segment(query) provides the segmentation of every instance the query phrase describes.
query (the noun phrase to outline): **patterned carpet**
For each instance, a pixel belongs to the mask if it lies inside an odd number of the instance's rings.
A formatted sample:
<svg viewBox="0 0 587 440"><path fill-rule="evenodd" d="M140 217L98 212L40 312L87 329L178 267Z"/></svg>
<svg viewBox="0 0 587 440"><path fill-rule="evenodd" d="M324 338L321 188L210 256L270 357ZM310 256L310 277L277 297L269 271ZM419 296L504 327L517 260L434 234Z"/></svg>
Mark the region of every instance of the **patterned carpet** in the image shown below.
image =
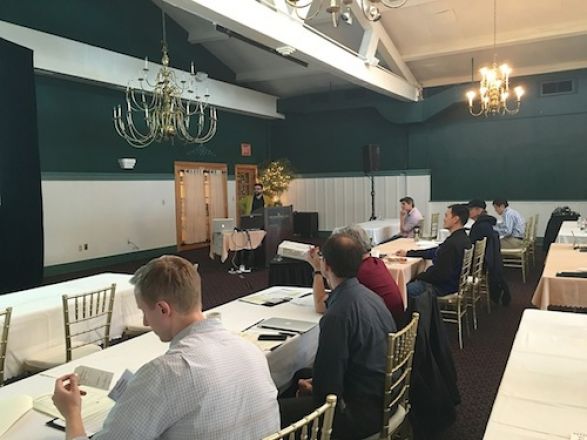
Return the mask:
<svg viewBox="0 0 587 440"><path fill-rule="evenodd" d="M432 440L477 440L482 439L491 410L523 310L531 306L531 298L541 273L544 256L538 251L536 266L532 268L526 284L522 283L520 270L506 269L506 275L513 297L509 307L493 306L491 314L487 314L483 306L479 318L479 329L471 333L470 337L465 336L464 349L459 350L455 326L449 327L453 352L458 374L458 380L462 401L457 410L457 421L443 433ZM203 301L205 310L267 287L268 279L268 270L264 269L243 275L231 275L227 273L230 267L229 263L223 264L208 258L208 248L180 254L193 262L198 262L203 285ZM131 273L147 261L136 261L78 273L49 278L45 280L46 284L108 271Z"/></svg>

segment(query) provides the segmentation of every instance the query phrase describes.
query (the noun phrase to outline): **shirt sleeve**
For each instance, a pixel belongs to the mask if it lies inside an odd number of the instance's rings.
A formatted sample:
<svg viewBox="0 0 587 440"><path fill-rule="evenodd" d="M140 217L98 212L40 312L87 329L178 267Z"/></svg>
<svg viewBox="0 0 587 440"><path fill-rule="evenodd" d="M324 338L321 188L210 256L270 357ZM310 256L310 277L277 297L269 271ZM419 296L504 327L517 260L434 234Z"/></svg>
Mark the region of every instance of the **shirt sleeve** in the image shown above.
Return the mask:
<svg viewBox="0 0 587 440"><path fill-rule="evenodd" d="M169 400L169 393L165 382L166 376L155 360L139 368L132 381L130 381L127 388L110 412L104 423L103 429L93 436L92 440L146 440L159 438L163 432L179 418L182 414L173 414Z"/></svg>
<svg viewBox="0 0 587 440"><path fill-rule="evenodd" d="M320 322L320 339L314 364L313 379L313 397L315 405L322 405L328 394L336 394L340 399L343 395L344 387L344 374L348 367L349 355L348 341L349 337L348 328L346 320L336 315L332 316L325 315Z"/></svg>
<svg viewBox="0 0 587 440"><path fill-rule="evenodd" d="M500 235L502 235L506 237L508 236L512 236L513 235L514 223L514 216L510 213L506 211L504 214L503 218L503 222L499 225L499 229Z"/></svg>

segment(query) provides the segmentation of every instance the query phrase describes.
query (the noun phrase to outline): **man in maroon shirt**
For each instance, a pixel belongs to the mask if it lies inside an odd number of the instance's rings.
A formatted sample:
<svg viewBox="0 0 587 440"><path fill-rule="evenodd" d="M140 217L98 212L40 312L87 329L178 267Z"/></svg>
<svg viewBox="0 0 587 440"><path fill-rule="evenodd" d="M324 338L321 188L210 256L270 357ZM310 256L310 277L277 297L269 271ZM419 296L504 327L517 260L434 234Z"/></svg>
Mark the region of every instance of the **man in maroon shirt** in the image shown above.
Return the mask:
<svg viewBox="0 0 587 440"><path fill-rule="evenodd" d="M359 282L382 298L386 306L391 313L397 326L400 327L404 321L404 306L399 288L389 271L381 259L370 256L371 244L371 240L363 229L357 225L351 226L336 230L337 233L347 235L361 245L364 253L362 262L357 273L357 278ZM310 250L307 256L307 260L312 266L314 270L313 286L313 294L316 313L324 313L327 294L325 290L324 280L320 268L320 263L319 248L315 247Z"/></svg>

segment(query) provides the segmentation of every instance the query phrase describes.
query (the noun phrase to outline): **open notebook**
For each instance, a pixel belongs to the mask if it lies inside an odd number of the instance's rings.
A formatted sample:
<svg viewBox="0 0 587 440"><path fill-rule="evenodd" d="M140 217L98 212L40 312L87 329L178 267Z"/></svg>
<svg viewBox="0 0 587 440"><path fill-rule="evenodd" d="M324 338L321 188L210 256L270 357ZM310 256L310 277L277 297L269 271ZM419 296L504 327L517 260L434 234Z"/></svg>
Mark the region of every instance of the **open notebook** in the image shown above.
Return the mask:
<svg viewBox="0 0 587 440"><path fill-rule="evenodd" d="M33 408L33 400L30 396L24 395L17 395L6 399L0 400L0 438L24 415Z"/></svg>

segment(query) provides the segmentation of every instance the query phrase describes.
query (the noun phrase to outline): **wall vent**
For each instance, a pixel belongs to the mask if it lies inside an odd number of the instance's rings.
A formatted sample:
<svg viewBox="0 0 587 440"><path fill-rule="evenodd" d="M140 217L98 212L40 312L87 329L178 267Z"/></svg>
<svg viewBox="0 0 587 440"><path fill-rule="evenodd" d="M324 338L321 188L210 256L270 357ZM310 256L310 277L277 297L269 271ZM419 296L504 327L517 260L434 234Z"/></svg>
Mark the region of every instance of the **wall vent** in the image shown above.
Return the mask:
<svg viewBox="0 0 587 440"><path fill-rule="evenodd" d="M575 92L575 85L573 80L562 80L560 81L549 81L541 83L541 95L544 96L560 95L565 94L570 94Z"/></svg>

